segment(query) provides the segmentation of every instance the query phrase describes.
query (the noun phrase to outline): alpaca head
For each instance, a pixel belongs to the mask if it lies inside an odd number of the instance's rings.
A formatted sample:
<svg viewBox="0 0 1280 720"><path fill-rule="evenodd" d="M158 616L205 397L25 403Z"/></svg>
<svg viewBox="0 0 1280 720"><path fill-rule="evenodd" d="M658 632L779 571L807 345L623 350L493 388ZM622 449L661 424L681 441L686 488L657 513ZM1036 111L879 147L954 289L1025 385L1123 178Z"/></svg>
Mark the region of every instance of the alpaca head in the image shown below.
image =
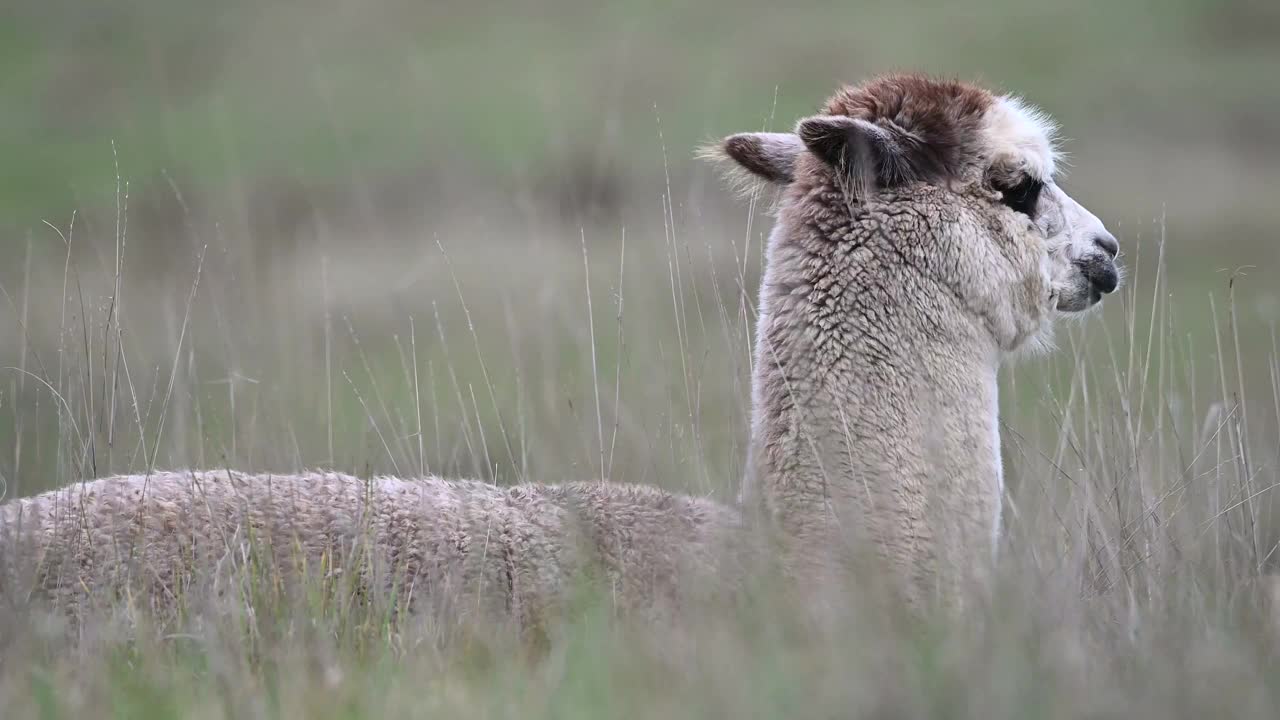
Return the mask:
<svg viewBox="0 0 1280 720"><path fill-rule="evenodd" d="M832 227L875 224L903 209L914 213L916 235L927 235L925 244L902 249L904 259L917 253L920 269L950 288L991 327L1001 348L1009 351L1046 332L1053 315L1085 312L1118 286L1117 241L1095 216L1066 194L1055 182L1057 161L1052 120L1016 97L997 95L974 85L913 75L890 75L839 90L827 103L823 113L800 121L792 133L742 133L725 138L719 150L750 176L782 187L775 241L783 241L804 226Z"/></svg>

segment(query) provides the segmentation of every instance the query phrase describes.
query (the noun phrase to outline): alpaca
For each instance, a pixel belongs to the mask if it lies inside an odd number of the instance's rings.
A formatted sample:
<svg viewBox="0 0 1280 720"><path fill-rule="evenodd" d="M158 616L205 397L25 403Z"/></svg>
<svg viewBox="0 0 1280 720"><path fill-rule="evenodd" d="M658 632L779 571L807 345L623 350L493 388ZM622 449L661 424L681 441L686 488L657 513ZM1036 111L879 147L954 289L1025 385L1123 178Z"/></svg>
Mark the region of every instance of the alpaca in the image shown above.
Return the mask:
<svg viewBox="0 0 1280 720"><path fill-rule="evenodd" d="M91 597L110 599L128 590L158 611L172 608L176 599L230 586L236 575L223 573L249 563L267 563L271 579L354 577L353 590L393 600L410 610L453 603L461 619L476 611L487 620L507 618L523 628L539 627L582 578L595 575L617 609L662 612L676 606L698 589L698 579L725 575L721 563L733 556L732 540L739 524L736 512L706 499L679 496L654 487L603 482L502 487L474 481L377 477L368 481L331 471L266 476L224 471L187 471L111 477L78 484L0 506L0 589L13 598L36 590L75 615L82 604Z"/></svg>
<svg viewBox="0 0 1280 720"><path fill-rule="evenodd" d="M834 93L821 114L801 120L793 133L746 133L725 138L718 151L743 172L780 188L758 304L749 459L741 502L748 513L759 513L778 534L784 569L813 582L871 559L896 586L891 590L911 607L959 602L965 586L989 577L1000 531L1003 488L996 377L1001 362L1022 348L1048 348L1053 317L1086 311L1118 287L1117 242L1100 221L1055 185L1054 127L1048 117L1020 100L971 85L910 74L885 76Z"/></svg>
<svg viewBox="0 0 1280 720"><path fill-rule="evenodd" d="M621 606L651 613L680 606L694 586L737 589L765 547L805 587L822 585L870 553L912 608L936 596L955 602L968 582L988 575L998 535L1002 492L995 376L1002 360L1022 347L1046 346L1053 316L1085 311L1118 286L1117 243L1100 222L1054 184L1056 158L1049 119L1019 100L965 84L899 74L838 91L821 114L800 121L794 133L733 134L718 147L739 168L782 189L760 294L752 388L751 453L741 509L645 487L608 482L502 487L464 480L376 478L367 481L335 473L265 476L226 471L189 471L105 478L0 505L0 590L13 597L35 590L75 609L86 597L134 589L160 607L207 578L218 589L220 572L252 557L291 577L305 570L352 577L361 590L421 603L465 597L457 606L508 615L523 627L539 624L582 575L605 578L607 593Z"/></svg>

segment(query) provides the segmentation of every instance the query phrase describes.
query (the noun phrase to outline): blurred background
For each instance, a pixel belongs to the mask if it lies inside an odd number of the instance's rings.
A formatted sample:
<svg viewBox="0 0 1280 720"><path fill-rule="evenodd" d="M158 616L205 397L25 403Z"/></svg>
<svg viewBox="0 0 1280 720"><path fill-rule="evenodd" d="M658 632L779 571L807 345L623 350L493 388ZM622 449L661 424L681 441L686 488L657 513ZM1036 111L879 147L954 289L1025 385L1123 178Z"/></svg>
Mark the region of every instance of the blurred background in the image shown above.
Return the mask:
<svg viewBox="0 0 1280 720"><path fill-rule="evenodd" d="M888 70L923 70L974 81L1025 96L1061 121L1072 166L1064 187L1116 232L1132 275L1129 290L1066 341L1078 351L1125 361L1124 330L1144 329L1149 371L1183 378L1192 418L1210 403L1196 385L1271 399L1280 211L1280 4L1266 0L890 2L724 2L301 0L116 0L110 3L20 0L7 4L0 27L0 444L0 478L17 494L107 472L190 465L272 469L325 466L360 472L441 472L510 480L612 476L731 496L744 448L751 323L768 203L736 198L694 154L699 144L736 131L789 128L840 84ZM1029 419L1009 421L1030 437L1045 394L1022 393ZM1241 348L1238 378L1219 377L1221 346ZM1043 359L1016 371L1055 378L1055 361ZM1152 303L1172 289L1174 305L1150 318Z"/></svg>

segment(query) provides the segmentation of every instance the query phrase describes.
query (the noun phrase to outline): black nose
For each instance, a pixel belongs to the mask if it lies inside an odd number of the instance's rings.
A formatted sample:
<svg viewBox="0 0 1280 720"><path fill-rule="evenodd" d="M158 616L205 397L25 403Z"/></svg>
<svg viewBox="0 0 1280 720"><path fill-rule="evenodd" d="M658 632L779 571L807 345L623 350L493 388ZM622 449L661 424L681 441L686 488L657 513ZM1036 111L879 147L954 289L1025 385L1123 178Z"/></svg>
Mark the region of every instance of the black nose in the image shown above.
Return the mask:
<svg viewBox="0 0 1280 720"><path fill-rule="evenodd" d="M1111 259L1098 256L1093 256L1078 262L1082 272L1096 291L1104 294L1113 292L1117 288L1119 280L1119 274L1115 264Z"/></svg>
<svg viewBox="0 0 1280 720"><path fill-rule="evenodd" d="M1103 231L1102 233L1094 237L1094 244L1108 254L1112 259L1118 255L1119 249L1118 241L1110 233Z"/></svg>

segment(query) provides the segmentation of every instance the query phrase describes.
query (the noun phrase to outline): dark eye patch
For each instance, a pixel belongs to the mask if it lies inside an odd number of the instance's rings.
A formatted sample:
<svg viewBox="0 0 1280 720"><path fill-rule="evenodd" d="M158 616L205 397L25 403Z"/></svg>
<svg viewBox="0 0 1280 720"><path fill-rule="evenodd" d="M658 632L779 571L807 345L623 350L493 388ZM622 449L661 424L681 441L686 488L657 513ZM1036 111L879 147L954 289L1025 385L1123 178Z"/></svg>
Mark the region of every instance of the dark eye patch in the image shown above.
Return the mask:
<svg viewBox="0 0 1280 720"><path fill-rule="evenodd" d="M1012 186L1004 187L996 186L996 190L1000 191L1002 195L1001 202L1015 211L1026 215L1030 217L1034 217L1039 198L1044 185L1042 181L1025 174Z"/></svg>

